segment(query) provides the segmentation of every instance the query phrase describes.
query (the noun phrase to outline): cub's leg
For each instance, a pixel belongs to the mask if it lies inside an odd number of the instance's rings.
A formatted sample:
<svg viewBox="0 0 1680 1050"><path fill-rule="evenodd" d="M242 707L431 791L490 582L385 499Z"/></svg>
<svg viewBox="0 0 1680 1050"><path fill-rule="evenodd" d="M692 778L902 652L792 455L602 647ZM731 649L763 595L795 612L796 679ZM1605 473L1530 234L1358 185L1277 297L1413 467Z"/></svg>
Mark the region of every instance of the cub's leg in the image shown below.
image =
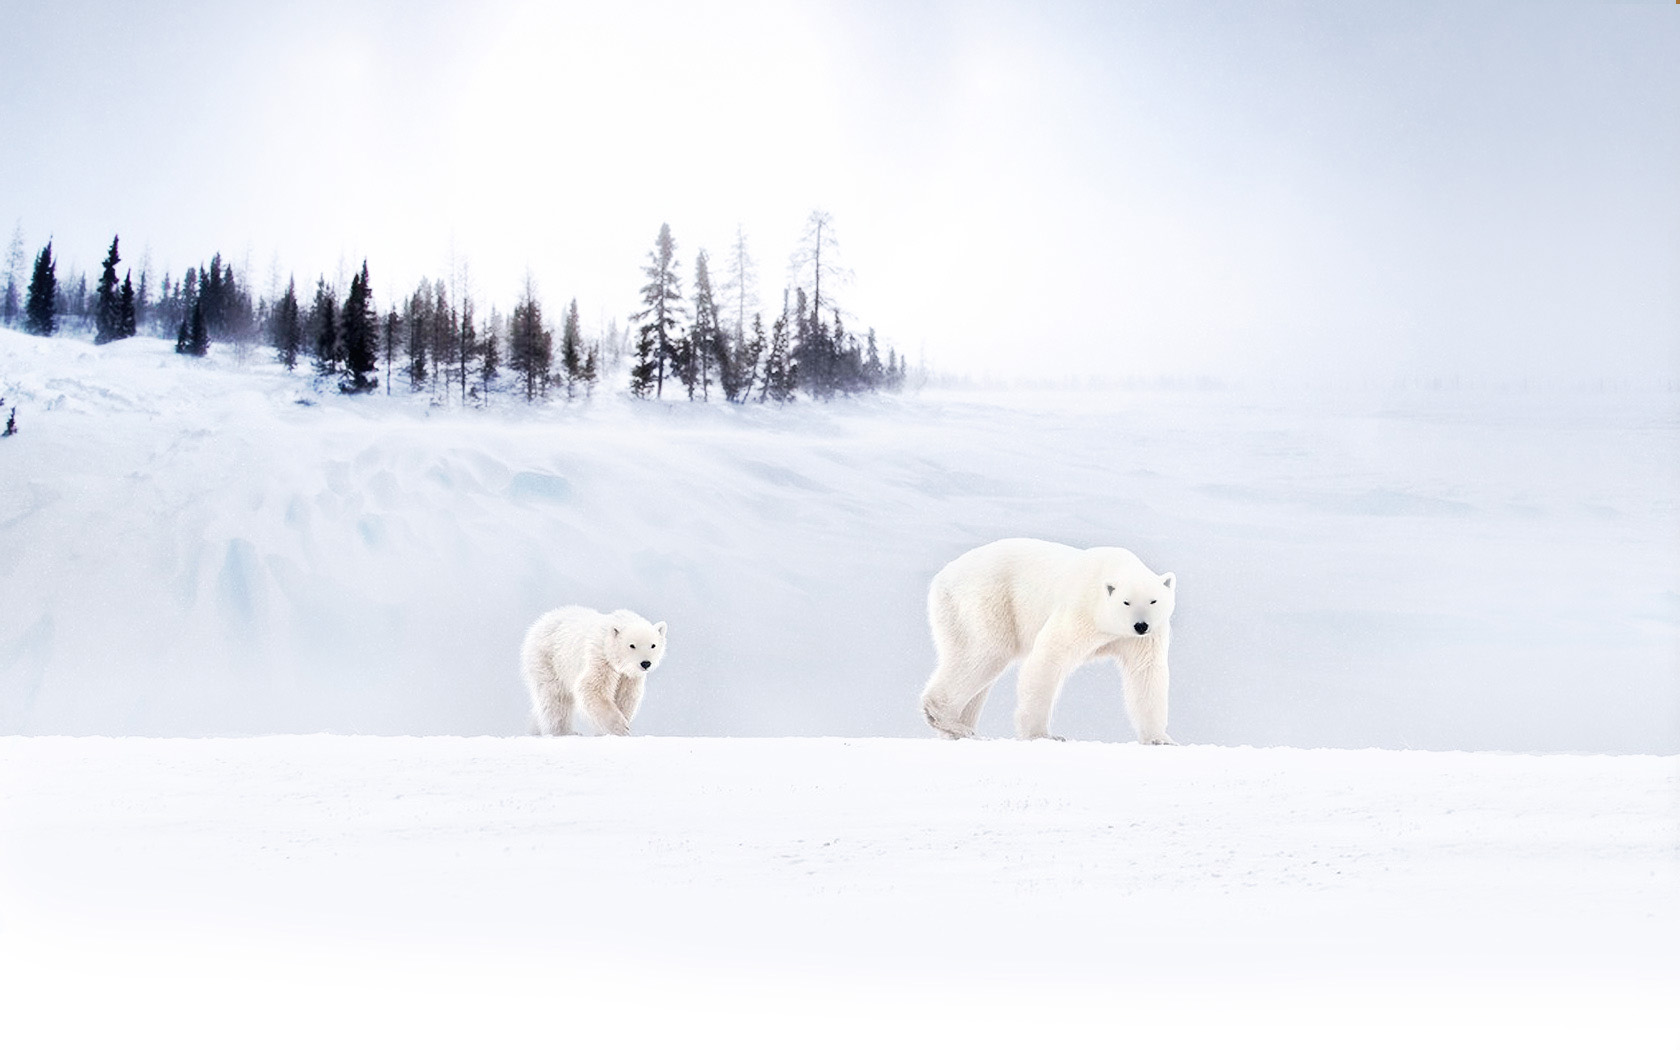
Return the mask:
<svg viewBox="0 0 1680 1050"><path fill-rule="evenodd" d="M583 709L602 732L620 736L629 734L629 722L616 704L618 680L621 676L606 666L589 670L581 675L573 686L573 691Z"/></svg>
<svg viewBox="0 0 1680 1050"><path fill-rule="evenodd" d="M644 676L633 676L625 675L620 677L615 691L614 702L627 724L634 719L644 696L646 680Z"/></svg>
<svg viewBox="0 0 1680 1050"><path fill-rule="evenodd" d="M534 654L526 661L526 681L531 698L534 729L537 734L566 735L572 733L572 723L576 700L567 685L561 680L541 654Z"/></svg>

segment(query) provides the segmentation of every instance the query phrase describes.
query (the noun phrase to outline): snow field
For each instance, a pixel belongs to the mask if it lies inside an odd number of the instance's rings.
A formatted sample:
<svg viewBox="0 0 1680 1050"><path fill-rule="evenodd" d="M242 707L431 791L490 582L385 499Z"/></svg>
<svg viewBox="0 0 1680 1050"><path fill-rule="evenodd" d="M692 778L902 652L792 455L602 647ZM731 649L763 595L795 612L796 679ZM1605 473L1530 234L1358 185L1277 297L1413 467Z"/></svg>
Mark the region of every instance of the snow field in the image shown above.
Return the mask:
<svg viewBox="0 0 1680 1050"><path fill-rule="evenodd" d="M1680 770L1673 759L945 741L278 737L238 740L0 739L0 984L17 997L0 1027L60 1034L69 1046L110 1033L168 1033L180 1045L281 1045L306 1036L337 1046L391 1038L443 1046L471 1036L537 1046L575 1038L827 1045L968 1037L983 1046L1051 1036L1120 1043L1141 1035L1184 1045L1513 1045L1671 1046L1680 963Z"/></svg>

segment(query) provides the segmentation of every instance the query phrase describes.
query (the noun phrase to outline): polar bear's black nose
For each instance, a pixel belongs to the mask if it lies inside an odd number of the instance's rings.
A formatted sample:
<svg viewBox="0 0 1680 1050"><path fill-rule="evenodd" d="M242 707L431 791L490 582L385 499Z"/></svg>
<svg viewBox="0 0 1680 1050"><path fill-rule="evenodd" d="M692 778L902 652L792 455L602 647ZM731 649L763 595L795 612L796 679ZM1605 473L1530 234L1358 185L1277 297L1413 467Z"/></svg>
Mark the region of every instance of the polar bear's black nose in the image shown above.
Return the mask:
<svg viewBox="0 0 1680 1050"><path fill-rule="evenodd" d="M640 661L641 668L645 670L651 668L651 661L647 660Z"/></svg>
<svg viewBox="0 0 1680 1050"><path fill-rule="evenodd" d="M1134 629L1138 635L1143 635L1147 633L1149 629L1149 624L1145 622L1138 622L1134 624Z"/></svg>

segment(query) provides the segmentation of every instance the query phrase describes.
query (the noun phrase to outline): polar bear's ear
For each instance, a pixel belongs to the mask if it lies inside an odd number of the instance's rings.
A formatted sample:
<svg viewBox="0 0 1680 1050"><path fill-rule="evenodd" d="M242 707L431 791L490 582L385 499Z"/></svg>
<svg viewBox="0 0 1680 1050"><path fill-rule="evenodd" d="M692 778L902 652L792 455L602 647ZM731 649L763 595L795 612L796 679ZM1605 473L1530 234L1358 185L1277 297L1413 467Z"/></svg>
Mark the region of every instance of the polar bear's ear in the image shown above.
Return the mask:
<svg viewBox="0 0 1680 1050"><path fill-rule="evenodd" d="M1161 577L1161 581L1166 588L1172 589L1176 578L1174 573L1168 572Z"/></svg>
<svg viewBox="0 0 1680 1050"><path fill-rule="evenodd" d="M615 625L612 628L612 634L615 639L620 635L621 631L619 626Z"/></svg>
<svg viewBox="0 0 1680 1050"><path fill-rule="evenodd" d="M662 638L666 637L667 629L667 624L663 621L662 621L654 625L655 629Z"/></svg>

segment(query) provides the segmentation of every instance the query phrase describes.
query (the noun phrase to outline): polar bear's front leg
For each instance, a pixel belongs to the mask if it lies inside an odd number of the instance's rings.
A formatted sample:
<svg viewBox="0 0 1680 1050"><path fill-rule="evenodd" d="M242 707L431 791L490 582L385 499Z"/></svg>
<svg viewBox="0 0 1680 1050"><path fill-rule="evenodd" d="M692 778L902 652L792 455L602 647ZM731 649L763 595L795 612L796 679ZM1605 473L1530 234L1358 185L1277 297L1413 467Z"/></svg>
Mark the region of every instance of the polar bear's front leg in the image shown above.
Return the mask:
<svg viewBox="0 0 1680 1050"><path fill-rule="evenodd" d="M1169 672L1167 639L1151 639L1124 642L1117 656L1122 674L1125 701L1128 713L1139 742L1149 744L1175 744L1167 734Z"/></svg>
<svg viewBox="0 0 1680 1050"><path fill-rule="evenodd" d="M574 694L595 725L603 732L618 736L628 735L630 730L628 720L615 703L619 674L607 667L600 667L588 671L578 679L573 688Z"/></svg>
<svg viewBox="0 0 1680 1050"><path fill-rule="evenodd" d="M1046 645L1042 635L1019 670L1016 721L1017 738L1027 740L1050 737L1049 726L1052 710L1070 668L1068 662L1054 646Z"/></svg>
<svg viewBox="0 0 1680 1050"><path fill-rule="evenodd" d="M646 680L645 676L622 675L617 683L615 695L615 704L627 724L634 719L644 696Z"/></svg>

